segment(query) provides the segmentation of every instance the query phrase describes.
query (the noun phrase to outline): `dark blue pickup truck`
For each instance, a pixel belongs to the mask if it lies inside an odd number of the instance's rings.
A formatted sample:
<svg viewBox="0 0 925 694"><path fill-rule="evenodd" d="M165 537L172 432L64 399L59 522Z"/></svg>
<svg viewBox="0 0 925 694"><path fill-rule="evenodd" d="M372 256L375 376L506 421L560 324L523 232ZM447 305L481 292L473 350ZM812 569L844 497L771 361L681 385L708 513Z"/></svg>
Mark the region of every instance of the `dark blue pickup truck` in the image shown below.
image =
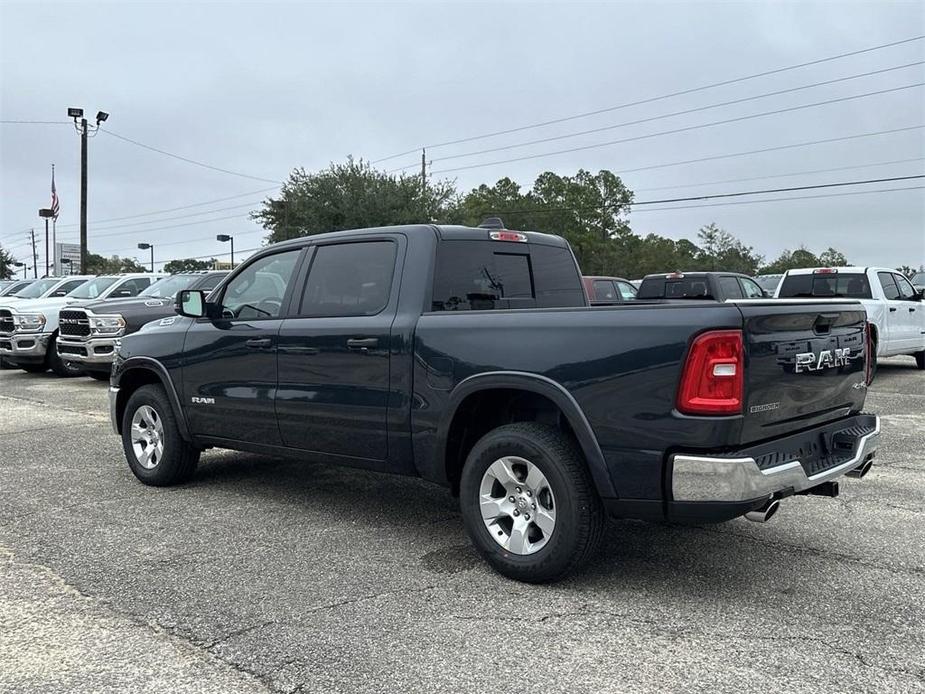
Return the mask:
<svg viewBox="0 0 925 694"><path fill-rule="evenodd" d="M170 485L189 479L204 448L223 447L421 477L449 488L457 495L466 529L479 552L504 576L535 582L557 580L585 563L599 543L606 516L697 522L769 518L782 498L795 494L836 495L841 475L862 476L869 468L881 433L878 418L862 413L867 383L867 334L864 308L852 301L631 302L616 306L589 307L574 254L562 237L496 228L419 225L327 233L276 244L256 253L211 294L187 289L177 295L177 313L123 338L111 373L111 416L132 472L145 484Z"/></svg>

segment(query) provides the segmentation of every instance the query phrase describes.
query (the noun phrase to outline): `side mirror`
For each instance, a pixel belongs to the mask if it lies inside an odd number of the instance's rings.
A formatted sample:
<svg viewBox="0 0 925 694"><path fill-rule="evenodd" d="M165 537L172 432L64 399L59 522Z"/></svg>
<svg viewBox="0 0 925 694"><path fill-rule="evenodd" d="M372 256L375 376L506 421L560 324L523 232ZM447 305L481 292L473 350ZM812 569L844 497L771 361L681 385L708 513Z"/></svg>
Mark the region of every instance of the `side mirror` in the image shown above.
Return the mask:
<svg viewBox="0 0 925 694"><path fill-rule="evenodd" d="M175 310L178 315L195 318L206 317L206 307L205 292L198 290L193 290L185 289L178 292L175 303Z"/></svg>

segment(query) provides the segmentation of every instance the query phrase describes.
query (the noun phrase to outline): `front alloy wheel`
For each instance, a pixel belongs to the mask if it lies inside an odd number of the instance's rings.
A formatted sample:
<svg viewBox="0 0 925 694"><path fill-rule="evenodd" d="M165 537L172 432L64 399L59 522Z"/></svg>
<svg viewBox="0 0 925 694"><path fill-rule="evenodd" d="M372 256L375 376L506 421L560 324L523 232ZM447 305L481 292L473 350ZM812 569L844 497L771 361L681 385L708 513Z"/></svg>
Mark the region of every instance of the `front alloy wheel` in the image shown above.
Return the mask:
<svg viewBox="0 0 925 694"><path fill-rule="evenodd" d="M164 454L164 429L162 420L154 408L148 405L143 405L134 412L131 424L131 433L132 449L138 464L145 469L154 469L162 459Z"/></svg>
<svg viewBox="0 0 925 694"><path fill-rule="evenodd" d="M555 497L546 477L537 465L524 458L516 456L506 456L495 461L484 473L480 487L480 507L483 521L491 536L502 548L519 555L530 555L545 547L555 530L556 520Z"/></svg>

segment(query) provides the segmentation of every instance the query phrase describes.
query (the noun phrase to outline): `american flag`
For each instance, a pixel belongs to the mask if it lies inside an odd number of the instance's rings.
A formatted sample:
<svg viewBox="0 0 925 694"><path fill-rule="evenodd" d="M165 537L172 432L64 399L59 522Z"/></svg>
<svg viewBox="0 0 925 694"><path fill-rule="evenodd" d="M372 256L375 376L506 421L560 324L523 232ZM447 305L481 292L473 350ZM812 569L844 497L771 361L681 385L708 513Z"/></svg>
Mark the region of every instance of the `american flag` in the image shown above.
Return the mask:
<svg viewBox="0 0 925 694"><path fill-rule="evenodd" d="M53 212L53 216L54 220L57 220L59 213L59 200L56 191L55 181L54 174L54 164L52 167L51 196L51 208Z"/></svg>

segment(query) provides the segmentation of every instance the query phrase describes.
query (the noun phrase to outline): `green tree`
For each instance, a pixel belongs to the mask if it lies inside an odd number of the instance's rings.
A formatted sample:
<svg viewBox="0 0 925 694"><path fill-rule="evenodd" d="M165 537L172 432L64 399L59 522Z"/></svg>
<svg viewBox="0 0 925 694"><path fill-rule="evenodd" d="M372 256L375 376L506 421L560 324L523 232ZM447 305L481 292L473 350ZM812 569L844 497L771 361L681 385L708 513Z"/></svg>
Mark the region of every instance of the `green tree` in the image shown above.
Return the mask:
<svg viewBox="0 0 925 694"><path fill-rule="evenodd" d="M131 272L145 272L149 269L141 265L134 258L122 257L114 255L106 257L88 252L86 266L83 270L83 274L113 274Z"/></svg>
<svg viewBox="0 0 925 694"><path fill-rule="evenodd" d="M207 260L201 260L190 258L170 261L164 265L164 272L170 274L182 272L189 272L207 270L213 268L217 262L215 258Z"/></svg>
<svg viewBox="0 0 925 694"><path fill-rule="evenodd" d="M15 272L15 266L12 264L16 261L11 254L0 245L0 280L13 279Z"/></svg>
<svg viewBox="0 0 925 694"><path fill-rule="evenodd" d="M391 174L373 169L366 161L349 158L345 164L333 164L318 173L310 173L301 168L293 170L277 198L267 198L251 216L270 231L267 241L272 243L290 238L346 229L427 222L448 217L456 189L447 181L432 182L423 187L420 177L407 174Z"/></svg>
<svg viewBox="0 0 925 694"><path fill-rule="evenodd" d="M911 279L913 275L918 272L922 271L922 266L918 270L915 268L907 265L903 265L895 269L907 278Z"/></svg>
<svg viewBox="0 0 925 694"><path fill-rule="evenodd" d="M847 258L843 253L831 247L829 247L819 255L819 261L822 266L831 267L844 267L849 265Z"/></svg>
<svg viewBox="0 0 925 694"><path fill-rule="evenodd" d="M698 232L698 238L700 242L700 252L697 259L698 269L705 270L718 270L751 274L755 274L763 261L762 257L754 253L753 248L744 244L727 231L719 227L714 222L701 228Z"/></svg>
<svg viewBox="0 0 925 694"><path fill-rule="evenodd" d="M483 185L462 197L452 215L455 221L475 226L488 216L501 216L507 228L537 231L562 235L570 242L580 266L585 274L613 274L621 268L632 245L639 242L632 234L626 217L634 194L610 171L602 170L596 174L581 169L573 176L563 176L550 172L540 174L529 191L522 193L520 185L505 177L492 186Z"/></svg>

